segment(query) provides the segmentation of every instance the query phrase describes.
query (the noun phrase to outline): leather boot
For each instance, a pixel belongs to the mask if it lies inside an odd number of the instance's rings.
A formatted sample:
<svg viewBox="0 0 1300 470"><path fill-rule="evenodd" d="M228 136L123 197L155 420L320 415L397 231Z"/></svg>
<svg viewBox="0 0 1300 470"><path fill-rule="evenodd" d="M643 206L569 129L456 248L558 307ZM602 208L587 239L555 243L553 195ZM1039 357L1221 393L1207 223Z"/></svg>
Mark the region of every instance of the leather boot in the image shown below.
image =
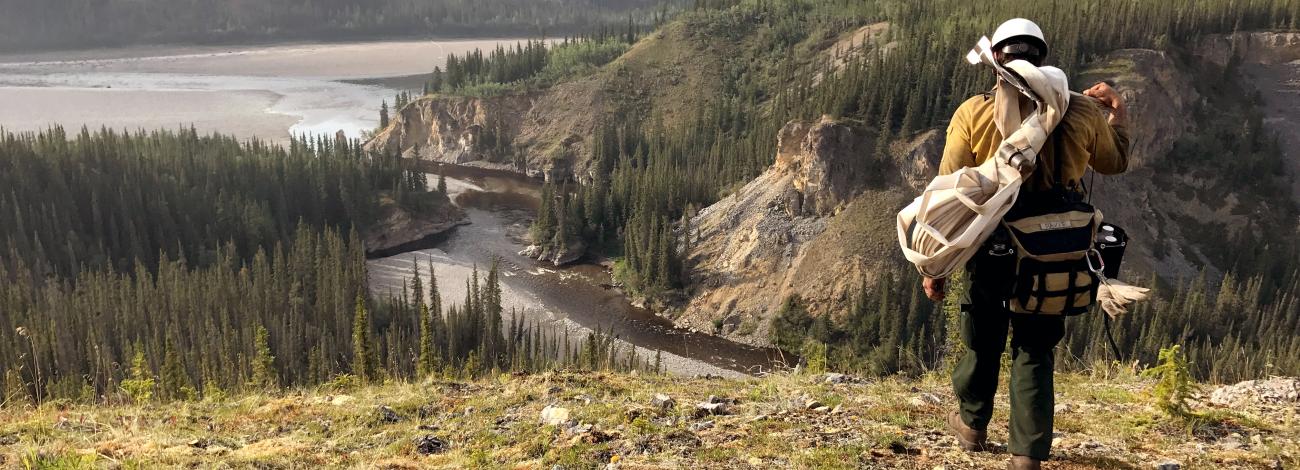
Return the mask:
<svg viewBox="0 0 1300 470"><path fill-rule="evenodd" d="M982 430L976 430L966 425L962 419L959 412L953 411L948 416L947 422L949 429L957 439L961 448L968 452L981 452L987 450L987 432Z"/></svg>
<svg viewBox="0 0 1300 470"><path fill-rule="evenodd" d="M1013 470L1041 470L1041 461L1025 456L1015 455L1010 458L1008 469Z"/></svg>

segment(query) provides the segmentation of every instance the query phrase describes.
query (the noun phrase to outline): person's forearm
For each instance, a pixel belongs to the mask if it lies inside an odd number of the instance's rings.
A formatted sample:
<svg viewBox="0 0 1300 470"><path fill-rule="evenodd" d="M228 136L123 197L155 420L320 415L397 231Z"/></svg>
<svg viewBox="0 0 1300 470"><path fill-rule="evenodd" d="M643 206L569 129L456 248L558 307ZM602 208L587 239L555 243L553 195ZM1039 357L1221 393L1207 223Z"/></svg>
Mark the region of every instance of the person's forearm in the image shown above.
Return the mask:
<svg viewBox="0 0 1300 470"><path fill-rule="evenodd" d="M1127 125L1128 120L1127 109L1126 105L1121 102L1114 107L1110 109L1110 114L1108 118L1108 123L1113 127Z"/></svg>

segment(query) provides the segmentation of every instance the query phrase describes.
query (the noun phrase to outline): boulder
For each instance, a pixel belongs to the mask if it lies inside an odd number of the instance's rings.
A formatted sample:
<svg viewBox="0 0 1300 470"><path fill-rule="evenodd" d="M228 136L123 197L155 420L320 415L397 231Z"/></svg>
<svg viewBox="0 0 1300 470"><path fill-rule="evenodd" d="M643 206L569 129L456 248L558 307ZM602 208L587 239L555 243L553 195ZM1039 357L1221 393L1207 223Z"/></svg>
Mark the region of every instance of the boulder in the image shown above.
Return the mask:
<svg viewBox="0 0 1300 470"><path fill-rule="evenodd" d="M580 259L586 254L587 246L585 241L580 238L574 238L566 241L565 246L541 245L530 245L518 253L519 255L545 262L549 262L556 266L560 266L572 263Z"/></svg>
<svg viewBox="0 0 1300 470"><path fill-rule="evenodd" d="M727 404L723 403L698 403L696 407L694 414L697 418L706 416L719 415L724 415L731 414Z"/></svg>
<svg viewBox="0 0 1300 470"><path fill-rule="evenodd" d="M542 424L556 426L563 426L570 422L570 410L552 405L549 405L541 411L539 420Z"/></svg>
<svg viewBox="0 0 1300 470"><path fill-rule="evenodd" d="M1275 377L1270 379L1245 381L1237 384L1219 387L1211 393L1210 402L1215 405L1227 407L1238 407L1250 405L1277 405L1296 404L1300 403L1300 378L1290 377Z"/></svg>
<svg viewBox="0 0 1300 470"><path fill-rule="evenodd" d="M542 251L542 247L534 244L535 245L530 245L525 248L517 253L518 255L534 259L538 259L541 255Z"/></svg>
<svg viewBox="0 0 1300 470"><path fill-rule="evenodd" d="M909 400L909 404L913 407L920 408L941 405L943 402L941 398L931 393L922 393Z"/></svg>
<svg viewBox="0 0 1300 470"><path fill-rule="evenodd" d="M829 384L838 384L855 383L859 380L857 378L840 373L827 373L824 377L823 382Z"/></svg>
<svg viewBox="0 0 1300 470"><path fill-rule="evenodd" d="M404 420L406 418L403 417L390 407L386 406L379 406L377 410L377 421L384 423L396 423Z"/></svg>
<svg viewBox="0 0 1300 470"><path fill-rule="evenodd" d="M708 421L695 422L688 425L688 429L694 432L699 432L705 430L710 429L714 427L714 422L710 420Z"/></svg>
<svg viewBox="0 0 1300 470"><path fill-rule="evenodd" d="M425 455L439 454L449 450L449 444L445 441L433 435L418 436L414 439L416 451L420 454Z"/></svg>
<svg viewBox="0 0 1300 470"><path fill-rule="evenodd" d="M651 401L651 405L665 411L673 409L676 405L675 400L666 394L656 393Z"/></svg>

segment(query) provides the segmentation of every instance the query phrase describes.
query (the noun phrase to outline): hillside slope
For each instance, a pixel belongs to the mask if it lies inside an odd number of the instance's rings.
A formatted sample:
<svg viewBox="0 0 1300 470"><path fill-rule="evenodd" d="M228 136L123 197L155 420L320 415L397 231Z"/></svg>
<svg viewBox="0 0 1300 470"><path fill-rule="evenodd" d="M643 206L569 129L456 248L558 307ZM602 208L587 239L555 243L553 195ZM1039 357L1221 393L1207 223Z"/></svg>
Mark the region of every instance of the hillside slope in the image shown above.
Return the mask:
<svg viewBox="0 0 1300 470"><path fill-rule="evenodd" d="M719 57L764 57L746 66L748 73L758 73L778 63L756 38L733 31L713 31L706 25L676 21L641 39L617 59L589 75L577 77L540 90L517 91L498 96L477 97L439 94L420 97L399 111L388 127L380 130L365 146L369 150L450 163L495 166L549 179L589 181L593 175L590 166L595 136L600 125L622 122L628 117L673 128L694 124L698 112L727 94L723 89L749 77L737 77ZM826 60L841 68L849 58L873 48L888 50L892 44L882 44L890 25L877 23L823 38L813 38L799 45L795 59L806 64Z"/></svg>
<svg viewBox="0 0 1300 470"><path fill-rule="evenodd" d="M532 175L567 179L582 176L591 154L590 141L599 123L609 121L612 114L647 115L654 111L655 117L669 123L685 122L680 113L718 97L722 71L713 56L743 46L742 42L722 38L704 38L692 35L683 23L675 22L638 42L622 56L590 76L579 77L539 91L522 91L501 96L475 97L432 95L417 99L401 110L391 124L367 143L367 149L450 163L495 164Z"/></svg>
<svg viewBox="0 0 1300 470"><path fill-rule="evenodd" d="M837 142L807 131L809 124L795 121L782 131L775 162L767 171L736 192L701 211L691 222L692 232L687 258L692 269L685 289L689 299L681 308L667 312L682 326L719 333L741 342L771 345L770 324L786 299L796 295L813 315L844 314L862 286L878 279L884 268L902 260L897 250L893 215L935 175L943 143L942 130L931 130L892 142L888 155L876 155L874 143ZM1222 249L1246 231L1273 233L1287 230L1287 223L1266 227L1251 215L1289 209L1297 201L1269 193L1270 184L1280 175L1251 175L1254 185L1233 184L1239 169L1210 170L1218 163L1199 160L1187 150L1195 139L1215 139L1217 123L1198 117L1241 90L1210 89L1220 94L1207 97L1196 81L1207 73L1231 73L1220 68L1230 62L1283 64L1300 58L1300 34L1257 33L1207 38L1204 45L1179 59L1174 54L1142 48L1113 51L1091 64L1074 83L1075 89L1103 80L1114 82L1129 105L1133 156L1127 174L1090 178L1095 203L1108 220L1127 229L1132 241L1125 258L1126 279L1142 280L1154 273L1169 281L1187 280L1205 271L1211 280L1234 268ZM798 207L810 176L789 161L821 167L825 173L811 178L840 181L833 191L814 187L811 191L834 195L826 207ZM1266 129L1283 133L1296 124L1287 113L1274 109ZM833 126L846 135L867 133L850 123L822 123L814 126ZM1285 87L1287 82L1257 82L1245 86ZM876 172L874 179L854 174L869 169Z"/></svg>
<svg viewBox="0 0 1300 470"><path fill-rule="evenodd" d="M520 469L641 468L1003 468L1006 452L966 454L939 427L954 398L940 373L915 379L862 380L840 375L779 375L746 380L561 372L535 375L506 375L486 380L383 385L343 391L305 391L273 396L251 395L224 400L143 406L75 406L51 404L39 409L6 409L0 416L0 467L125 467L320 468L516 468ZM1058 377L1057 439L1049 469L1152 468L1155 463L1177 462L1185 468L1287 468L1300 464L1300 435L1293 378L1272 383L1292 395L1212 394L1235 405L1231 412L1200 397L1193 409L1214 410L1222 417L1214 425L1186 426L1161 415L1147 391L1153 383L1124 371ZM990 440L1000 445L1007 439L1005 397L1000 397ZM667 394L670 404L655 398Z"/></svg>

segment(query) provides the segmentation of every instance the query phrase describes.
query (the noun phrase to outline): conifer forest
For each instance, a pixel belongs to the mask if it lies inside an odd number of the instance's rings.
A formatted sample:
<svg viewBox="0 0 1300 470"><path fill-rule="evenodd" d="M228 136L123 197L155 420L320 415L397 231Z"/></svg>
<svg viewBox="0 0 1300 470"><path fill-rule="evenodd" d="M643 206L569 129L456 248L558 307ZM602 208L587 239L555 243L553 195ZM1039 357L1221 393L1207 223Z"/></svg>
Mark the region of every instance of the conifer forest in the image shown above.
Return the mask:
<svg viewBox="0 0 1300 470"><path fill-rule="evenodd" d="M372 294L363 234L377 225L385 197L414 210L432 188L397 155L366 151L360 140L302 136L284 146L185 129L128 132L55 128L0 136L0 402L184 400L249 390L557 369L662 371L658 358L641 354L600 330L586 335L530 320L503 306L501 268L481 265L465 285L441 284L429 259L411 257L412 282L394 294ZM0 0L0 12L22 4L26 15L0 15L0 30L17 31L0 48L82 46L111 37L128 44L162 38L177 41L449 34L573 35L451 56L427 75L421 94L383 103L381 126L417 100L442 96L480 97L536 92L602 73L636 84L621 58L669 23L678 25L703 48L715 46L720 87L707 99L682 104L670 114L614 105L602 110L589 142L590 172L546 182L527 234L535 244L559 249L579 242L610 262L614 278L628 295L666 303L681 295L691 270L692 216L732 194L772 165L781 128L788 122L830 116L865 130L878 146L861 157L869 168L893 166L889 143L944 126L958 104L992 86L989 74L958 59L1011 9L1052 31L1051 63L1073 74L1117 48L1156 48L1178 57L1200 36L1238 31L1300 29L1300 0L1188 0L1175 9L1168 2L1111 0L1012 2L988 0L696 0L685 2L602 0L494 1L334 0L246 2L83 0L55 8L56 2ZM1232 248L1205 253L1224 274L1175 279L1150 275L1155 298L1110 325L1121 357L1114 357L1097 313L1074 318L1058 351L1062 368L1083 368L1111 361L1154 363L1161 348L1180 343L1196 379L1223 382L1300 372L1300 243L1293 235L1300 208L1285 202L1230 236L1211 223L1195 233ZM857 288L843 313L812 316L798 296L785 299L766 340L795 357L822 359L832 370L873 375L916 374L941 368L951 352L956 291L945 304L926 299L914 270L895 252L881 275ZM1287 188L1281 144L1265 127L1259 103L1221 70L1206 70L1191 82L1206 91L1200 136L1185 138L1150 165L1226 175L1249 205ZM886 21L892 47L836 61L816 60L806 44ZM511 163L528 159L490 125L480 133ZM466 299L461 305L442 300L454 289ZM602 94L638 93L609 85Z"/></svg>

